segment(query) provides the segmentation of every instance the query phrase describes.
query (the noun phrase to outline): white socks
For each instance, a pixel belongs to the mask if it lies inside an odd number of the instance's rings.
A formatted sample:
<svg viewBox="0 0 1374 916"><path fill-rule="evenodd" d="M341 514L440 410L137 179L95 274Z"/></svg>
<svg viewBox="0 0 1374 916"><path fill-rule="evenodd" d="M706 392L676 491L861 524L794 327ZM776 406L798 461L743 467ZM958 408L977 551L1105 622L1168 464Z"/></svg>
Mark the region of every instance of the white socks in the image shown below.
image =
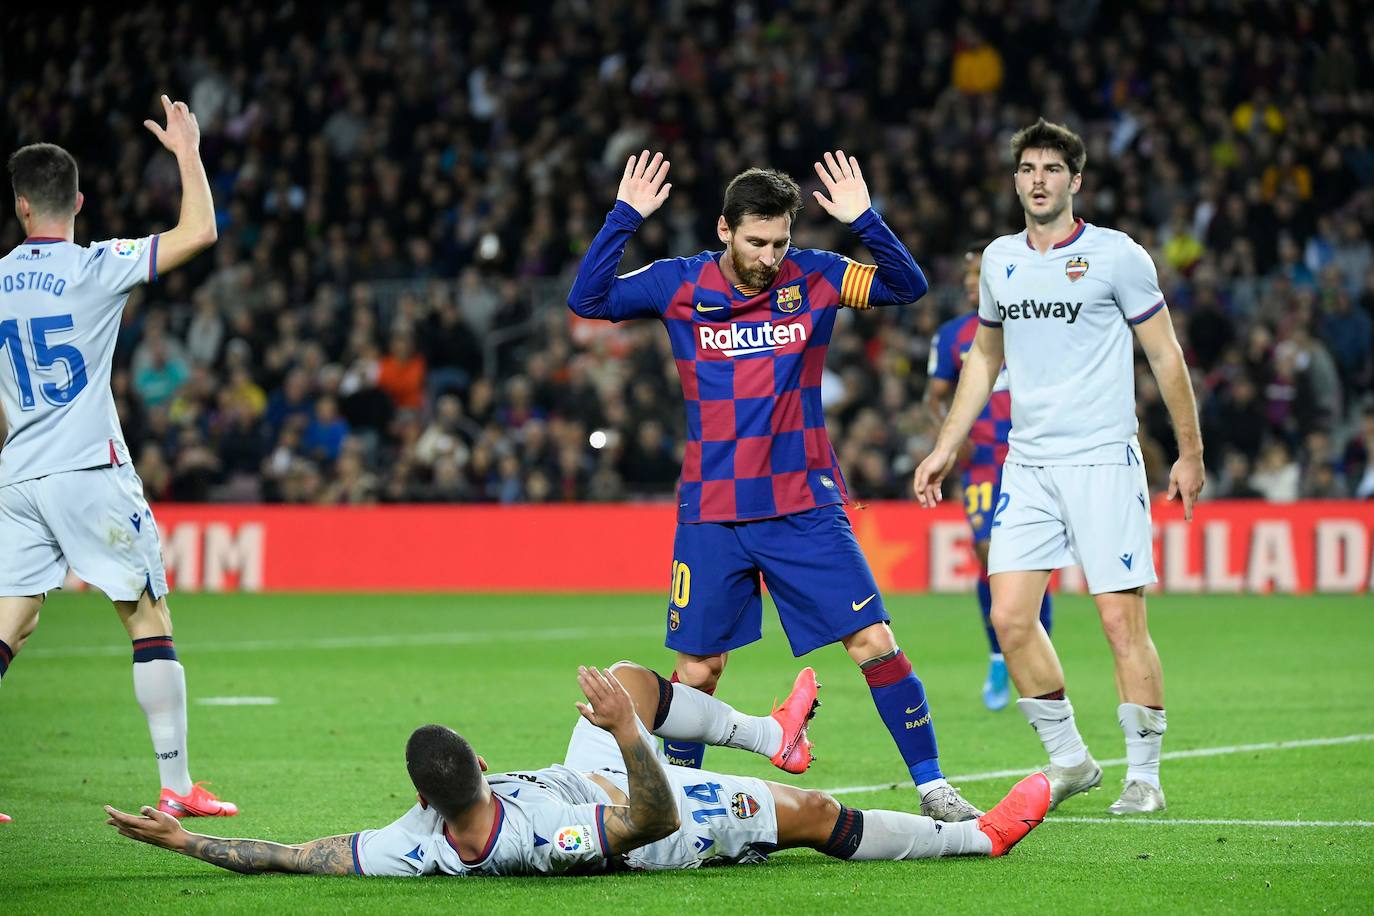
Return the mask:
<svg viewBox="0 0 1374 916"><path fill-rule="evenodd" d="M727 746L750 751L770 757L781 749L783 737L781 725L770 716L752 716L741 713L725 703L697 689L681 683L672 683L672 699L666 719L654 732L657 736L672 740L700 742L715 746Z"/></svg>
<svg viewBox="0 0 1374 916"><path fill-rule="evenodd" d="M1076 727L1072 705L1067 699L1051 700L1021 698L1017 700L1018 707L1037 733L1050 759L1051 765L1070 767L1083 763L1087 756L1087 749Z"/></svg>
<svg viewBox="0 0 1374 916"><path fill-rule="evenodd" d="M852 856L852 860L883 860L890 861L977 854L988 855L992 850L991 839L979 829L977 820L949 823L937 822L925 816L887 810L862 810L863 832L858 848Z"/></svg>
<svg viewBox="0 0 1374 916"><path fill-rule="evenodd" d="M1128 766L1126 781L1136 780L1148 783L1156 788L1160 788L1159 772L1162 736L1167 729L1166 711L1131 703L1121 703L1118 708L1119 722L1125 736Z"/></svg>
<svg viewBox="0 0 1374 916"><path fill-rule="evenodd" d="M133 680L135 696L146 717L157 760L162 787L167 788L180 795L188 794L192 788L187 759L187 730L186 695L184 667L177 661L166 658L133 663Z"/></svg>

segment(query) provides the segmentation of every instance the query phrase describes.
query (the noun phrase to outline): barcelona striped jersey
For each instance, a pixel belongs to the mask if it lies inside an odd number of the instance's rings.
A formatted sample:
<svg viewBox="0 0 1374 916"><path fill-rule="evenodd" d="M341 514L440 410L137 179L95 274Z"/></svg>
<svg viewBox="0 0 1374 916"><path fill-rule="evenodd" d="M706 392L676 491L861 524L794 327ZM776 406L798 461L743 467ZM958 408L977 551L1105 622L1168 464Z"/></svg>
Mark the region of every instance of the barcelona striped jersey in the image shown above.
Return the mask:
<svg viewBox="0 0 1374 916"><path fill-rule="evenodd" d="M684 395L687 439L678 490L679 522L734 522L782 516L847 501L845 483L825 428L821 391L824 363L839 307L863 308L916 301L927 290L926 280L907 248L871 208L850 225L878 262L868 266L828 251L789 248L771 285L765 290L742 290L732 285L721 271L719 251L657 261L622 277L614 275L627 243L644 219L629 205L618 201L584 258L567 301L576 315L617 321L640 317L660 319L667 330Z"/></svg>

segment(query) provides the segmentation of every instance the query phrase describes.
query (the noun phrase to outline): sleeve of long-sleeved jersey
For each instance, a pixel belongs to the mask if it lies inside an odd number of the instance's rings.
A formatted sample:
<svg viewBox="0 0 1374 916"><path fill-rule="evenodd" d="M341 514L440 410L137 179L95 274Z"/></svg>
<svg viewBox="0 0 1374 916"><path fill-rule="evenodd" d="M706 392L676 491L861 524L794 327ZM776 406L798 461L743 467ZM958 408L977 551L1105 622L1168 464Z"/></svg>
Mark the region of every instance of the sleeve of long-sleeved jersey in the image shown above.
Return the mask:
<svg viewBox="0 0 1374 916"><path fill-rule="evenodd" d="M578 316L619 321L631 318L661 316L666 309L677 287L681 272L680 259L657 261L623 276L615 276L615 270L623 256L629 238L643 222L643 217L628 204L618 201L587 250L568 296L568 306Z"/></svg>
<svg viewBox="0 0 1374 916"><path fill-rule="evenodd" d="M842 258L833 270L838 276L834 278L840 293L840 304L857 309L866 309L874 306L912 303L928 290L928 282L908 249L876 212L871 208L849 225L875 258L876 264L869 265Z"/></svg>

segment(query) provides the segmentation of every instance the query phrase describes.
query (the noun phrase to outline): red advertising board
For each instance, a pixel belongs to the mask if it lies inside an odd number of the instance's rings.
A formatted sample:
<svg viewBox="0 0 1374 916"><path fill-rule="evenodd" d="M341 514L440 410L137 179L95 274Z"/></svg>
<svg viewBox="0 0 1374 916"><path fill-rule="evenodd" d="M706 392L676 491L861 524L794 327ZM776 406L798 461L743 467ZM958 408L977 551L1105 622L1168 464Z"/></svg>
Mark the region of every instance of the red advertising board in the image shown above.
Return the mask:
<svg viewBox="0 0 1374 916"><path fill-rule="evenodd" d="M652 591L667 590L675 521L670 503L617 505L344 507L164 505L155 509L173 588L185 591ZM1283 505L1247 501L1202 503L1192 524L1184 521L1176 504L1155 504L1155 558L1162 590L1171 592L1250 593L1369 592L1371 588L1374 502L1319 501ZM891 592L962 591L971 588L975 571L967 527L958 506L950 504L929 511L907 502L888 502L849 510L853 526L881 587ZM1082 578L1071 569L1060 575L1060 590L1082 590Z"/></svg>

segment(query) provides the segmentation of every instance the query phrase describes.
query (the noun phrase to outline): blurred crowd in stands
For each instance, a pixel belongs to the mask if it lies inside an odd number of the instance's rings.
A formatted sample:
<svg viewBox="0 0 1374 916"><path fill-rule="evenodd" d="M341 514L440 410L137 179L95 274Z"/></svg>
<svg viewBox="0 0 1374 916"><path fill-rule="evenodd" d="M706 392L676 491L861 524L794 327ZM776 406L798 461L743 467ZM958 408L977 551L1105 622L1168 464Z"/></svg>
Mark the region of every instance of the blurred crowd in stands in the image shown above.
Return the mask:
<svg viewBox="0 0 1374 916"><path fill-rule="evenodd" d="M655 321L614 325L574 320L563 301L580 258L609 208L627 154L661 148L672 161L672 197L632 240L623 268L716 247L714 225L727 179L752 164L785 168L810 192L817 155L838 146L859 157L877 206L932 279L932 291L916 305L841 316L824 388L832 439L856 499L908 498L910 473L935 434L921 407L930 337L941 321L968 307L959 285L968 243L1022 228L1006 141L1040 114L1082 133L1089 153L1077 215L1130 233L1153 254L1199 395L1212 497L1374 497L1374 21L1355 0L1147 0L1134 4L1001 0L896 4L865 0L488 3L298 4L82 6L59 18L38 7L11 10L2 26L0 147L52 140L77 156L85 198L77 241L145 235L176 222L176 165L141 125L164 90L197 113L221 234L213 251L129 299L113 382L127 439L151 500L325 502L598 500L668 496L676 478L684 417L665 334ZM1166 411L1144 363L1138 376L1140 429L1154 486L1164 486L1174 447ZM870 260L850 234L812 203L794 226L794 242ZM22 240L17 220L3 223L4 251Z"/></svg>

